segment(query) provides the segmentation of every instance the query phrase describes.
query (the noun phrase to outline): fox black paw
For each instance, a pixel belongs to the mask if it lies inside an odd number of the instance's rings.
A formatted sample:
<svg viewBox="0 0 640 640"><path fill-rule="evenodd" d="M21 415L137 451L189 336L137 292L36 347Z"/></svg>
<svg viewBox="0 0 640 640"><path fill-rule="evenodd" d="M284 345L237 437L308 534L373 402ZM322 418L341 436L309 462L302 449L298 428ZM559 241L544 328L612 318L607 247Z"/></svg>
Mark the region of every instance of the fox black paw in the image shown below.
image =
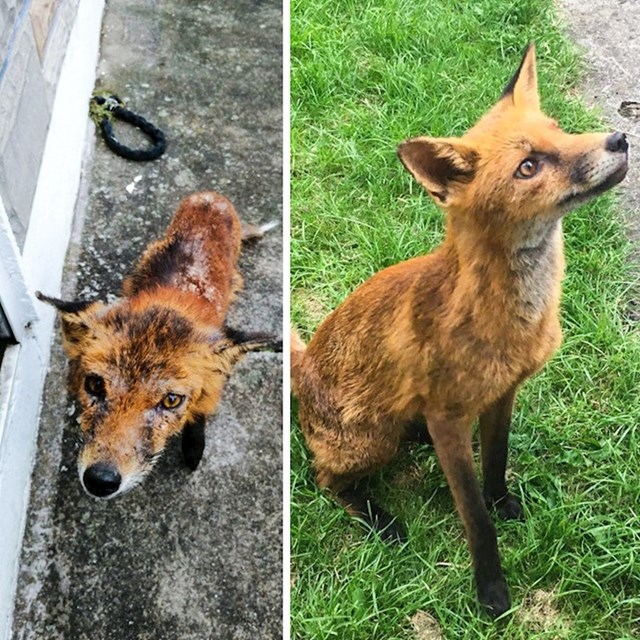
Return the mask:
<svg viewBox="0 0 640 640"><path fill-rule="evenodd" d="M183 447L183 453L184 461L186 465L190 471L195 471L199 465L202 458L202 451L186 450Z"/></svg>
<svg viewBox="0 0 640 640"><path fill-rule="evenodd" d="M504 520L524 520L524 513L522 505L519 499L512 494L508 494L493 504L500 518Z"/></svg>
<svg viewBox="0 0 640 640"><path fill-rule="evenodd" d="M512 494L508 493L501 498L496 500L490 497L485 494L485 502L488 509L495 509L499 517L504 520L518 520L522 521L525 519L522 505L520 499Z"/></svg>
<svg viewBox="0 0 640 640"><path fill-rule="evenodd" d="M374 517L372 522L367 524L377 533L384 542L391 544L402 544L407 541L408 535L405 527L389 514L378 508L377 512Z"/></svg>
<svg viewBox="0 0 640 640"><path fill-rule="evenodd" d="M205 421L204 416L196 416L194 422L187 424L182 433L182 452L186 466L192 471L196 470L202 458L205 445L205 433L204 435Z"/></svg>
<svg viewBox="0 0 640 640"><path fill-rule="evenodd" d="M492 580L483 580L477 579L477 586L478 600L484 606L491 617L496 618L508 611L511 607L511 601L508 586L503 577Z"/></svg>

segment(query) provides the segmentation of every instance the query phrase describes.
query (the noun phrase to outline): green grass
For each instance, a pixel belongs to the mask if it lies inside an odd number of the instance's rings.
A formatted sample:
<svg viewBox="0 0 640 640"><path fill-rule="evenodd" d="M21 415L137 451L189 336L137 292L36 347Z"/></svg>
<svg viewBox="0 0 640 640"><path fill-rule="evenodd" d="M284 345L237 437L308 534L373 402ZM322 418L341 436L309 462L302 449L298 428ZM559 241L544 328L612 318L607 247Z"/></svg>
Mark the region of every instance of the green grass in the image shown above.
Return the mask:
<svg viewBox="0 0 640 640"><path fill-rule="evenodd" d="M444 638L508 638L632 639L640 637L640 379L640 342L625 314L633 292L629 252L613 195L607 195L569 215L565 222L568 267L563 300L564 345L558 355L520 392L512 431L509 472L514 490L522 493L527 512L526 523L497 523L500 548L516 611L511 620L495 623L478 614L468 553L446 484L432 451L425 446L404 454L388 469L371 480L375 495L409 527L410 542L394 549L367 535L314 485L309 458L294 420L292 426L292 638L386 640L418 638L409 619L421 610L437 619ZM413 135L460 135L493 103L515 69L527 41L536 40L543 108L571 132L603 127L575 96L581 62L560 31L552 1L383 0L363 3L352 0L291 1L292 212L291 251L292 320L306 339L326 314L367 278L382 268L431 250L442 239L442 216L394 156L398 142ZM547 595L548 610L530 604L533 593Z"/></svg>

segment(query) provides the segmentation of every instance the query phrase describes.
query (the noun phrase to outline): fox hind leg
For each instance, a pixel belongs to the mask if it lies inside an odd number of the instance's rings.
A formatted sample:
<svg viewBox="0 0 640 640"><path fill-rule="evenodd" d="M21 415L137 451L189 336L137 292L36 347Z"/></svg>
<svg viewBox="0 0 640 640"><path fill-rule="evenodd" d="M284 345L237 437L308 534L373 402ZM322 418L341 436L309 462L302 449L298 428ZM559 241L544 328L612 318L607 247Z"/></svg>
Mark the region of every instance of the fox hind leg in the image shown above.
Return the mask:
<svg viewBox="0 0 640 640"><path fill-rule="evenodd" d="M377 504L370 494L365 478L381 468L392 459L397 451L400 434L393 430L386 434L381 434L369 429L352 428L329 432L319 429L307 434L307 443L315 456L316 477L318 486L329 490L348 513L363 522L367 528L374 531L386 542L405 542L407 538L406 530L394 517Z"/></svg>
<svg viewBox="0 0 640 640"><path fill-rule="evenodd" d="M386 542L393 543L404 543L407 539L406 529L373 500L360 477L356 477L352 475L337 475L325 470L317 470L317 482L320 487L328 489L349 514L362 522L366 528L375 532Z"/></svg>
<svg viewBox="0 0 640 640"><path fill-rule="evenodd" d="M376 503L371 496L356 483L354 483L336 494L337 500L344 506L348 513L362 521L366 526L377 533L383 541L390 543L406 543L408 536L405 527L394 517Z"/></svg>

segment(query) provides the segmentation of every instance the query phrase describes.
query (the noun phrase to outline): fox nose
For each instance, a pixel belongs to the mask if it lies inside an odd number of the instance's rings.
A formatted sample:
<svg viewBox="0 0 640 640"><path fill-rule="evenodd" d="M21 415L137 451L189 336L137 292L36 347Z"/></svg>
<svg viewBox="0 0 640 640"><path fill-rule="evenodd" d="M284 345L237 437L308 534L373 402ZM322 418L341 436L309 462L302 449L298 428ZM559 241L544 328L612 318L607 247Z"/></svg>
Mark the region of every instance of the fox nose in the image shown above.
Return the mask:
<svg viewBox="0 0 640 640"><path fill-rule="evenodd" d="M621 132L613 132L606 140L605 147L607 151L614 152L627 152L629 145L625 134Z"/></svg>
<svg viewBox="0 0 640 640"><path fill-rule="evenodd" d="M88 492L97 497L106 497L116 492L121 484L121 477L117 470L109 464L103 463L97 463L88 467L83 474L83 483Z"/></svg>

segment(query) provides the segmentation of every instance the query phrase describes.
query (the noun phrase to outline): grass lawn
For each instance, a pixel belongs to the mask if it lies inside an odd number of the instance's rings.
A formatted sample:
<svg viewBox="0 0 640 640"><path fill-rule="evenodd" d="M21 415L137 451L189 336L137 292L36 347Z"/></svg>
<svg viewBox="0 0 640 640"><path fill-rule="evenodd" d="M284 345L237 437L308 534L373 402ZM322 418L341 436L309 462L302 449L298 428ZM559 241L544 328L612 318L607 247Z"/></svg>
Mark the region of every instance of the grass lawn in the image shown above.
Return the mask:
<svg viewBox="0 0 640 640"><path fill-rule="evenodd" d="M513 489L522 496L528 518L524 523L497 522L500 549L516 612L508 621L491 622L479 613L463 531L433 451L428 447L408 449L389 469L370 480L380 501L409 527L409 544L392 549L364 531L315 486L308 454L292 419L291 598L293 638L352 640L504 638L640 639L640 339L627 311L633 295L627 245L613 195L609 194L570 214L564 223L568 266L563 299L564 344L559 354L520 392L512 429L509 472ZM603 127L575 96L581 63L561 32L552 1L436 0L291 0L292 102L291 286L293 323L307 339L326 314L367 278L384 267L430 251L442 239L443 217L395 157L399 141L415 135L461 135L497 98L517 66L527 41L536 40L543 108L570 132ZM432 634L434 624L443 636Z"/></svg>

